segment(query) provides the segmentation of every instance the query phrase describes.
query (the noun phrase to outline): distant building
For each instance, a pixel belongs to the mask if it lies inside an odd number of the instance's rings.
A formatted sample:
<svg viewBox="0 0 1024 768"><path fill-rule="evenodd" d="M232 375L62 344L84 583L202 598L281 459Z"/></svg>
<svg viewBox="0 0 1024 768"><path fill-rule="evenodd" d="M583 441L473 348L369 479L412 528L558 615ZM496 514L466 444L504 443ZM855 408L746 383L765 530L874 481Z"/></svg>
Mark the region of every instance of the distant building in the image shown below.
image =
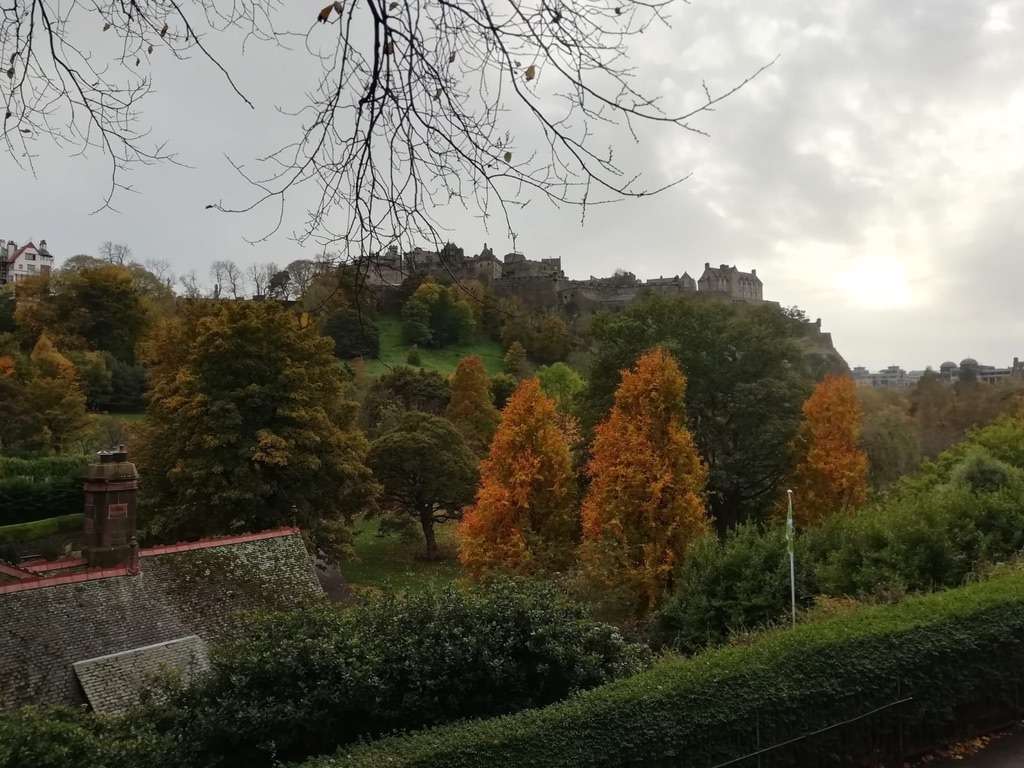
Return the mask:
<svg viewBox="0 0 1024 768"><path fill-rule="evenodd" d="M1015 356L1011 365L1003 368L990 365L982 365L972 358L966 358L958 364L951 361L943 362L939 367L937 375L940 380L952 384L964 380L975 380L982 383L993 384L1014 379L1024 380L1024 362ZM876 388L899 389L909 389L916 385L923 375L931 369L906 372L898 366L893 365L877 372L871 372L866 368L858 366L853 369L851 374L858 386Z"/></svg>
<svg viewBox="0 0 1024 768"><path fill-rule="evenodd" d="M723 264L716 268L706 262L703 273L698 281L698 290L702 292L711 292L723 294L734 300L753 302L761 302L763 298L763 285L754 268L751 272L742 272L735 267Z"/></svg>
<svg viewBox="0 0 1024 768"><path fill-rule="evenodd" d="M8 241L0 240L0 285L17 282L27 278L50 273L53 267L53 255L48 251L46 241L42 239L37 247L32 241L19 247L14 240Z"/></svg>
<svg viewBox="0 0 1024 768"><path fill-rule="evenodd" d="M283 608L322 598L323 594L299 531L292 528L139 549L135 541L137 472L122 449L98 455L99 461L89 467L85 483L86 500L81 554L54 561L34 560L0 567L0 710L27 705L87 705L99 713L120 712L132 705L155 674L173 672L186 680L208 668L208 644L217 640L230 626L237 611L264 608Z"/></svg>

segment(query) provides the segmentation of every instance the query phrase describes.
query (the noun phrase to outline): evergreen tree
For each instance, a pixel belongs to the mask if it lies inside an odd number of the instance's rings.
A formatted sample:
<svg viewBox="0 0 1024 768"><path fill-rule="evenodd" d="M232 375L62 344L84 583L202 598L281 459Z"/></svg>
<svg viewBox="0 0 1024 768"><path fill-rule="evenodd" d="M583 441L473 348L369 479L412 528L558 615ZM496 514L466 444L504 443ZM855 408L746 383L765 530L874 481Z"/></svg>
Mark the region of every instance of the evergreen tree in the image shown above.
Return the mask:
<svg viewBox="0 0 1024 768"><path fill-rule="evenodd" d="M576 492L569 449L557 423L554 402L543 394L535 378L522 382L507 403L488 455L481 464L481 480L474 505L467 510L459 528L459 560L472 575L479 575L494 568L524 572L565 564L571 556L577 527L574 512Z"/></svg>
<svg viewBox="0 0 1024 768"><path fill-rule="evenodd" d="M522 378L526 373L527 356L523 346L520 342L516 341L507 348L504 358L504 365L506 373L517 378Z"/></svg>
<svg viewBox="0 0 1024 768"><path fill-rule="evenodd" d="M703 500L707 470L686 427L684 407L685 380L672 356L658 347L642 356L632 370L624 372L608 419L597 428L588 473L592 481L582 508L583 543L580 555L592 580L608 589L624 589L639 615L655 607L670 588L672 577L692 543L710 527Z"/></svg>

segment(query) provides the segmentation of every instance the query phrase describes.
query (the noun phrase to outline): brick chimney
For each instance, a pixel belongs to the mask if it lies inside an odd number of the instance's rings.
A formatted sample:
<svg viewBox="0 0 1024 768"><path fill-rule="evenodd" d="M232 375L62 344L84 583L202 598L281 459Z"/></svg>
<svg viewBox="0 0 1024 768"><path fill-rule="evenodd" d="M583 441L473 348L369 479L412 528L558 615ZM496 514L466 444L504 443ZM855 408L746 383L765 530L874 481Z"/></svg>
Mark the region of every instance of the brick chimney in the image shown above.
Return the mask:
<svg viewBox="0 0 1024 768"><path fill-rule="evenodd" d="M83 556L92 567L108 567L120 565L137 566L136 517L136 502L139 478L135 465L128 461L127 451L123 445L114 450L98 452L94 463L89 465L84 482L85 504Z"/></svg>

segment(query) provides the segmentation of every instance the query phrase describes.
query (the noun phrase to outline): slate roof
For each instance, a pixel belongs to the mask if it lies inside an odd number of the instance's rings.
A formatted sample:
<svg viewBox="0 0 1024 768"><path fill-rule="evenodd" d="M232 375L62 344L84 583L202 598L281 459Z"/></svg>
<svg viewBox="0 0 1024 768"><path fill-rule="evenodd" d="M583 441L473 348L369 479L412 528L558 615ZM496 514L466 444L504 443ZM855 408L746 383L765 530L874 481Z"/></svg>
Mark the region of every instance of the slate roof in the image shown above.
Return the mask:
<svg viewBox="0 0 1024 768"><path fill-rule="evenodd" d="M175 674L187 684L197 675L209 669L209 659L205 642L195 634L181 638L76 662L72 666L88 702L95 712L109 714L126 711L139 702L142 692L156 679L165 674Z"/></svg>
<svg viewBox="0 0 1024 768"><path fill-rule="evenodd" d="M193 636L213 644L230 629L239 610L287 608L324 597L300 533L292 528L254 534L140 550L138 570L123 567L21 580L0 585L0 710L28 704L80 704L89 702L73 664Z"/></svg>

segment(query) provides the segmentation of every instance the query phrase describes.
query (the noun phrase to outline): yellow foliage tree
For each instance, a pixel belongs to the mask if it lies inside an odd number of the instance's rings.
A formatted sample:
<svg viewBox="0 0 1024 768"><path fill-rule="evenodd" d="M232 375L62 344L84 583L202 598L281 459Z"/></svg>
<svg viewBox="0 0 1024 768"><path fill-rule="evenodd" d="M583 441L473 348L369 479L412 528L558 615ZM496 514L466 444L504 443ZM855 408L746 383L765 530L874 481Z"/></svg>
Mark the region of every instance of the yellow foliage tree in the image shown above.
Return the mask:
<svg viewBox="0 0 1024 768"><path fill-rule="evenodd" d="M863 503L867 493L868 458L859 445L862 415L854 381L848 376L827 375L817 386L803 406L803 418L796 444L798 462L793 474L794 507L796 520L804 525L816 522L834 512L844 511Z"/></svg>
<svg viewBox="0 0 1024 768"><path fill-rule="evenodd" d="M455 426L464 437L468 446L478 456L486 455L499 421L499 411L494 407L490 387L490 380L479 356L467 356L460 361L450 381L451 396L445 415Z"/></svg>
<svg viewBox="0 0 1024 768"><path fill-rule="evenodd" d="M638 614L647 613L671 588L671 577L692 542L710 528L703 496L708 472L685 425L683 406L686 381L674 359L664 349L656 348L641 356L632 370L624 372L609 416L597 429L588 473L592 481L582 509L583 544L580 553L588 577L600 586L622 588Z"/></svg>
<svg viewBox="0 0 1024 768"><path fill-rule="evenodd" d="M468 509L459 527L459 558L464 567L474 576L496 568L525 572L561 564L572 557L576 530L574 510L576 492L569 449L558 425L554 402L544 395L536 378L522 381L506 405L488 455L481 463L481 480L474 505Z"/></svg>

